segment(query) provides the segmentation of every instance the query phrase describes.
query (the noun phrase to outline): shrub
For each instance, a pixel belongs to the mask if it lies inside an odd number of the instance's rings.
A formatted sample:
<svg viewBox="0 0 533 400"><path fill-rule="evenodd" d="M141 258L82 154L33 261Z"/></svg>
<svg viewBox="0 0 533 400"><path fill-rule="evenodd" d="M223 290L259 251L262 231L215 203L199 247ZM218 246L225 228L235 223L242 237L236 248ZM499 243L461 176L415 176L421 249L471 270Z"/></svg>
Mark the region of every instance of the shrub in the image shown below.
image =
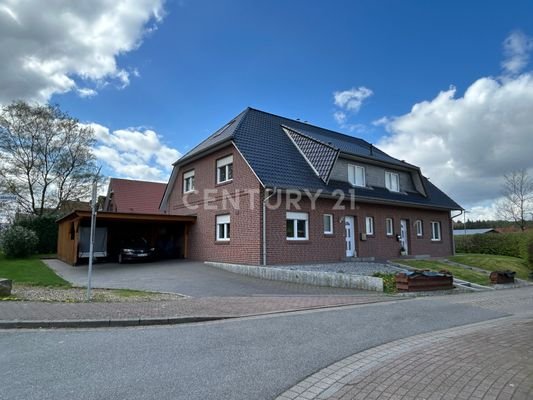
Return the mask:
<svg viewBox="0 0 533 400"><path fill-rule="evenodd" d="M2 248L5 255L11 258L19 258L26 257L32 254L34 254L37 248L38 241L38 237L33 231L20 226L11 226L2 234Z"/></svg>
<svg viewBox="0 0 533 400"><path fill-rule="evenodd" d="M396 293L397 290L396 285L395 274L391 273L385 273L377 272L373 274L374 277L378 277L383 279L384 291L386 293Z"/></svg>
<svg viewBox="0 0 533 400"><path fill-rule="evenodd" d="M57 249L58 226L56 222L57 215L51 215L35 216L19 216L15 221L14 225L26 228L35 232L38 238L37 252L42 254L55 253Z"/></svg>

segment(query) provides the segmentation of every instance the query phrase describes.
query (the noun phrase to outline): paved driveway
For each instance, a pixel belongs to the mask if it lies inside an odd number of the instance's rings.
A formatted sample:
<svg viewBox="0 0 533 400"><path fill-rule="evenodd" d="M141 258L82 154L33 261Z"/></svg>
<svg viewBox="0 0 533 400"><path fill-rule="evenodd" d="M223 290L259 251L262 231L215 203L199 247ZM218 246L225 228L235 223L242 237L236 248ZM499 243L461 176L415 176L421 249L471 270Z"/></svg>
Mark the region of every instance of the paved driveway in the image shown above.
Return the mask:
<svg viewBox="0 0 533 400"><path fill-rule="evenodd" d="M148 263L130 264L105 263L94 265L93 280L93 287L104 288L125 288L178 293L196 297L272 295L366 295L380 295L368 291L321 287L274 281L264 280L233 273L205 265L205 263L180 260L171 260ZM81 266L73 267L58 260L44 260L47 264L65 279L76 285L87 286L87 266Z"/></svg>

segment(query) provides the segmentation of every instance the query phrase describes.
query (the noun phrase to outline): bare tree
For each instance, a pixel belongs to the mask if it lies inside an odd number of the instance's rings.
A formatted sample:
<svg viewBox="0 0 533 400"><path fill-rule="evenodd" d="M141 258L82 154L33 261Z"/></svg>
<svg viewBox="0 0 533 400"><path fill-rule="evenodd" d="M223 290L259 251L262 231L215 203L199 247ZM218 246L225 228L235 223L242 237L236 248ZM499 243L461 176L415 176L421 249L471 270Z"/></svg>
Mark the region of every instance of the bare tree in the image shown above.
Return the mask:
<svg viewBox="0 0 533 400"><path fill-rule="evenodd" d="M17 196L19 206L26 212L40 216L48 209L57 210L64 201L86 197L90 192L90 185L96 171L95 158L92 152L92 147L95 143L93 128L80 124L78 120L61 111L58 106L44 105L33 105L18 101L2 108L0 112L0 189L6 192Z"/></svg>
<svg viewBox="0 0 533 400"><path fill-rule="evenodd" d="M499 217L505 220L514 221L523 232L526 228L526 219L533 211L533 180L524 168L524 170L515 171L504 176L504 181L502 193L503 197L497 208Z"/></svg>

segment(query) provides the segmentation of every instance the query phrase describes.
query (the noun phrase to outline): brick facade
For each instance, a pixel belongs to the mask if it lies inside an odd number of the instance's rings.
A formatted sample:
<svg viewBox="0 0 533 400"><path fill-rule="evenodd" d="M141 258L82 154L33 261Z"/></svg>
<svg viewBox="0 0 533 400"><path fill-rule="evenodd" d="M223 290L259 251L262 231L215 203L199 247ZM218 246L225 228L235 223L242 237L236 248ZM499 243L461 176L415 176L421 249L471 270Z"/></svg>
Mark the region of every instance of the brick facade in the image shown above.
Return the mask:
<svg viewBox="0 0 533 400"><path fill-rule="evenodd" d="M169 200L169 213L177 215L197 215L197 222L191 226L189 240L189 258L194 260L249 264L260 264L261 230L261 214L260 183L235 147L231 145L212 154L180 167L179 174ZM216 184L216 160L233 154L233 166L234 176L232 182L221 184ZM229 242L216 241L216 215L229 214L231 231ZM196 193L183 194L183 174L191 170L195 170L195 183ZM231 202L229 197L239 205L238 211ZM209 194L203 191L209 189ZM256 193L251 194L250 189Z"/></svg>
<svg viewBox="0 0 533 400"><path fill-rule="evenodd" d="M318 198L315 211L311 211L311 203L305 196L299 203L301 210L290 206L290 211L309 212L309 241L291 241L286 239L286 196L271 199L270 205L280 201L282 205L278 209L267 208L267 264L339 261L345 259L346 251L344 216L355 216L355 242L358 257L393 258L400 256L400 244L396 237L400 230L400 219L406 219L408 224L408 246L410 255L446 256L453 253L451 221L449 212L408 207L358 203L353 208L349 202L344 202L345 210L333 210L336 200ZM231 145L181 167L169 200L169 213L177 215L197 215L197 222L190 228L189 247L189 259L259 265L262 261L262 204L263 194L259 180L234 146ZM225 184L216 185L216 160L233 154L233 180ZM216 241L216 215L230 214L231 237L228 242ZM195 193L183 195L183 174L191 170L195 170ZM324 213L333 214L334 233L326 236L323 232L323 217ZM365 232L365 219L368 215L374 217L374 235L361 240L361 232ZM431 241L431 221L439 221L441 225L441 241ZM393 218L394 236L386 236L385 218ZM423 237L417 237L414 224L417 219L423 221ZM232 204L229 197L238 205Z"/></svg>

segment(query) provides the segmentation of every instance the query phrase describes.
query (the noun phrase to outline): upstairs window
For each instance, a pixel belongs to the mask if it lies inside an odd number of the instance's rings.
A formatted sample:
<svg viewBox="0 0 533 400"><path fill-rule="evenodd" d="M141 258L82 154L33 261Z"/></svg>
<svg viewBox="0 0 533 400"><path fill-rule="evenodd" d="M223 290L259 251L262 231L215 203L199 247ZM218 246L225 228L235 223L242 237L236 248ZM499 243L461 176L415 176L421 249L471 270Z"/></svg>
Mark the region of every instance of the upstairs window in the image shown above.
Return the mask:
<svg viewBox="0 0 533 400"><path fill-rule="evenodd" d="M223 183L231 181L233 178L233 156L231 155L218 160L217 161L217 183Z"/></svg>
<svg viewBox="0 0 533 400"><path fill-rule="evenodd" d="M230 216L231 215L228 214L224 215L220 215L216 216L216 240L219 241L229 241L230 239Z"/></svg>
<svg viewBox="0 0 533 400"><path fill-rule="evenodd" d="M423 224L421 220L417 220L415 223L415 228L417 237L422 237L423 235Z"/></svg>
<svg viewBox="0 0 533 400"><path fill-rule="evenodd" d="M385 223L386 221L386 234L387 236L391 236L394 234L393 219L391 218L386 218Z"/></svg>
<svg viewBox="0 0 533 400"><path fill-rule="evenodd" d="M431 240L434 241L440 241L441 239L441 226L440 222L438 222L432 221L431 224L432 233Z"/></svg>
<svg viewBox="0 0 533 400"><path fill-rule="evenodd" d="M366 185L365 174L365 167L349 164L348 167L348 177L349 183L353 185L354 186L358 186L363 187Z"/></svg>
<svg viewBox="0 0 533 400"><path fill-rule="evenodd" d="M333 215L331 214L324 214L323 218L324 222L324 234L333 234Z"/></svg>
<svg viewBox="0 0 533 400"><path fill-rule="evenodd" d="M366 217L366 234L369 235L373 235L374 233L374 218L372 217Z"/></svg>
<svg viewBox="0 0 533 400"><path fill-rule="evenodd" d="M287 212L286 217L286 234L287 240L308 240L308 214L300 212Z"/></svg>
<svg viewBox="0 0 533 400"><path fill-rule="evenodd" d="M387 189L394 192L398 192L400 191L399 178L399 174L397 173L389 172L385 172L385 184Z"/></svg>
<svg viewBox="0 0 533 400"><path fill-rule="evenodd" d="M194 177L195 175L194 170L192 170L185 173L184 172L183 179L183 193L187 193L191 192L195 190L194 185Z"/></svg>

